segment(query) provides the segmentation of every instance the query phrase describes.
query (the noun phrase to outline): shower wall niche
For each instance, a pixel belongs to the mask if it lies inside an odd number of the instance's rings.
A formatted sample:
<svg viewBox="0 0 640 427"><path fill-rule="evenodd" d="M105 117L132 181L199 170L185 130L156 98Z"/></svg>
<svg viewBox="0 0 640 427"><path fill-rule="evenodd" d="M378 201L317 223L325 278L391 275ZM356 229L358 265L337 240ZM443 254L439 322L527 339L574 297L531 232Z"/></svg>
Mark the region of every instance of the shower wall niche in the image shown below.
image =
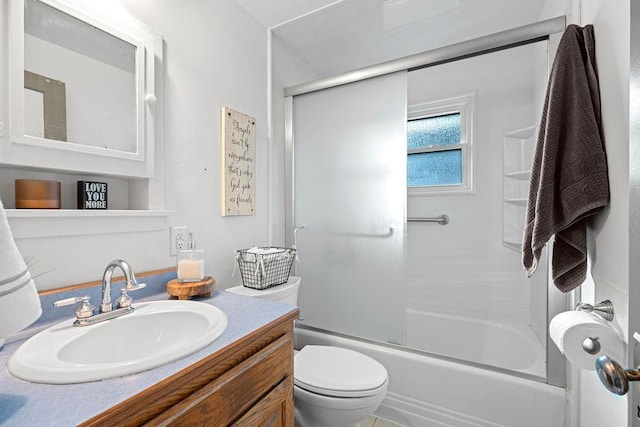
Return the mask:
<svg viewBox="0 0 640 427"><path fill-rule="evenodd" d="M520 252L522 246L523 232L525 226L528 191L536 139L536 125L523 128L504 133L503 162L503 245Z"/></svg>

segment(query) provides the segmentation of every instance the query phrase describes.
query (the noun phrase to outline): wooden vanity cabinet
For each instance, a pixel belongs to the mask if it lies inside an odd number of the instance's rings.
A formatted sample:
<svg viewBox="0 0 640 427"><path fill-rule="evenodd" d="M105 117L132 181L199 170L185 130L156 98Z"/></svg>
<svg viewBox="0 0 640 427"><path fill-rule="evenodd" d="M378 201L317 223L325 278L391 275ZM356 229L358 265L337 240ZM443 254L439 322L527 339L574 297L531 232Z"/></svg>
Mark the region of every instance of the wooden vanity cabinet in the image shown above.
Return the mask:
<svg viewBox="0 0 640 427"><path fill-rule="evenodd" d="M151 387L81 424L81 426L241 426L245 427L282 426L293 426L293 321L299 313L295 310Z"/></svg>

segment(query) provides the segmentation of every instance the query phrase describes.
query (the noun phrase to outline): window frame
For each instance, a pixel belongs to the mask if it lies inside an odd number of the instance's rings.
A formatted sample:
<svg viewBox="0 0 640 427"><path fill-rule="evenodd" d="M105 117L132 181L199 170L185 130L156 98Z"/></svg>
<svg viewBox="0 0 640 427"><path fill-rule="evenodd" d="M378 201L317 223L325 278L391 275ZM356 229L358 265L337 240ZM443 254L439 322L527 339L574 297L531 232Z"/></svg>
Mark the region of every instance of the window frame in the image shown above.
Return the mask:
<svg viewBox="0 0 640 427"><path fill-rule="evenodd" d="M407 149L407 155L423 153L457 150L461 150L462 164L462 184L453 184L422 186L407 186L407 196L421 196L439 194L475 194L474 183L474 145L475 111L477 90L463 95L444 99L440 99L418 104L408 105L407 121L459 113L461 126L460 133L460 143L411 149Z"/></svg>

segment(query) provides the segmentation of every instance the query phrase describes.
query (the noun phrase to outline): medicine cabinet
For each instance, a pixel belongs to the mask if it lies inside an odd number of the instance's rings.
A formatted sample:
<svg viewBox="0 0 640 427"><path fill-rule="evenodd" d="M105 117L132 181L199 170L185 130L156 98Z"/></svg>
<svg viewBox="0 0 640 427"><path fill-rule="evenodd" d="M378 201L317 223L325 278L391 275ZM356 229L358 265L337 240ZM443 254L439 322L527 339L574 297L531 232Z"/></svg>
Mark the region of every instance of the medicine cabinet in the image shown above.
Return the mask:
<svg viewBox="0 0 640 427"><path fill-rule="evenodd" d="M7 190L12 184L14 178L41 175L61 181L115 179L123 182L131 202L115 209L134 210L160 210L164 207L161 170L156 167L162 163L161 72L163 36L132 18L121 6L109 2L90 2L75 0L13 0L0 5L9 25L2 30L3 46L0 50L2 61L0 95L0 161L2 200L11 198L12 192Z"/></svg>

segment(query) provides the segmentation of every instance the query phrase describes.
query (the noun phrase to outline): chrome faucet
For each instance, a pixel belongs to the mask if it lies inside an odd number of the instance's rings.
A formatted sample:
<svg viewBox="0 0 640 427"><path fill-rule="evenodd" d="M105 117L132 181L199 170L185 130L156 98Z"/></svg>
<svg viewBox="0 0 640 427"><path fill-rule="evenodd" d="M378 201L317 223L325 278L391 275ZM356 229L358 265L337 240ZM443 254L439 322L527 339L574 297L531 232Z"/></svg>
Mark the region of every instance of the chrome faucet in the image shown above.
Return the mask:
<svg viewBox="0 0 640 427"><path fill-rule="evenodd" d="M102 297L100 307L100 312L103 313L112 311L111 296L111 281L114 269L118 267L122 270L125 276L126 283L119 298L116 301L116 308L125 308L130 306L132 299L127 295L126 291L132 291L144 288L146 284L138 284L134 274L128 263L123 260L117 259L110 262L104 270L102 282Z"/></svg>
<svg viewBox="0 0 640 427"><path fill-rule="evenodd" d="M103 274L102 287L102 297L99 314L94 314L95 307L90 304L90 296L74 297L54 302L54 307L60 307L77 303L83 303L76 311L76 319L73 324L75 326L87 326L124 315L133 312L134 308L131 305L132 299L126 292L144 288L146 285L142 283L138 283L132 270L128 263L122 260L117 259L110 262L107 266ZM115 267L119 267L124 273L126 282L125 287L121 289L121 296L115 300L116 306L114 310L111 303L111 281Z"/></svg>

